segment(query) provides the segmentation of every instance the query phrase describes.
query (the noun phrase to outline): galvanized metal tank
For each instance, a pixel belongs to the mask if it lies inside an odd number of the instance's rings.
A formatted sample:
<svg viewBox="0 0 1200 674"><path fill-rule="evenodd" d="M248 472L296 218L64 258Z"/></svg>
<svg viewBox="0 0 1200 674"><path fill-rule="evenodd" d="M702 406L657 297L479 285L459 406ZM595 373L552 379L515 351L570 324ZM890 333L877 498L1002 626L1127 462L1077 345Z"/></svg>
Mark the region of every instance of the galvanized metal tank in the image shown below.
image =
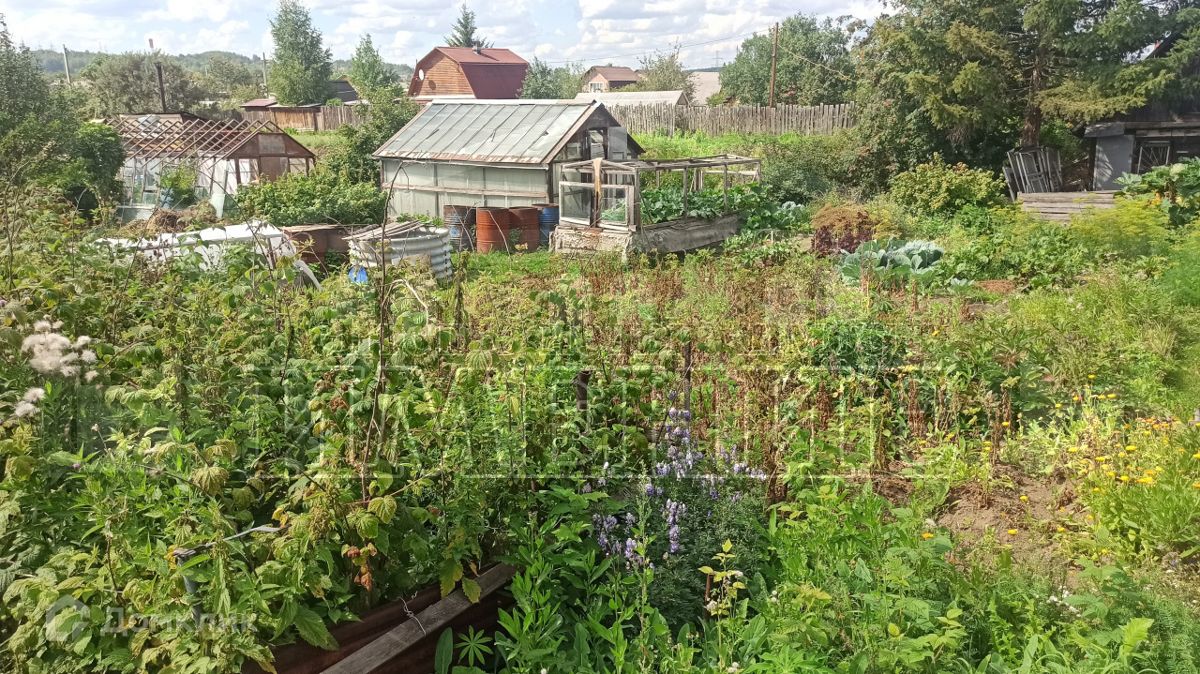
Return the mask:
<svg viewBox="0 0 1200 674"><path fill-rule="evenodd" d="M347 237L352 265L361 268L377 268L384 264L427 264L437 280L448 280L452 274L450 233L449 229L435 227L414 221L387 224L382 227L378 227Z"/></svg>

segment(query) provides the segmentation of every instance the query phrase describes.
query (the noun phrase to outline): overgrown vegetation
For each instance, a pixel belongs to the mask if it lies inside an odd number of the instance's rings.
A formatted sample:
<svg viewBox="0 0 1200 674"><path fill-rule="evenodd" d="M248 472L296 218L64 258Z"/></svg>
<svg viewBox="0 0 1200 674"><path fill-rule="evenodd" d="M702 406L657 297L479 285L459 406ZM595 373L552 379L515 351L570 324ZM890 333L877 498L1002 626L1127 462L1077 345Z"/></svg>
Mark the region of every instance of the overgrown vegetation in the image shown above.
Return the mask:
<svg viewBox="0 0 1200 674"><path fill-rule="evenodd" d="M270 663L270 646L297 640L335 648L327 627L432 583L475 599L479 570L500 559L519 568L496 630L447 633L438 662L465 672L594 671L900 671L1173 672L1200 665L1196 540L1200 502L1200 430L1189 419L1200 402L1200 292L1193 224L1174 229L1148 196L1056 225L976 197L933 208L909 195L938 193L954 170L915 173L871 205L830 204L813 216L813 252L796 243L796 215L761 187L734 190L749 231L723 254L699 253L680 261L464 255L454 281L441 288L407 267L357 286L332 273L320 289L301 287L286 263L273 268L250 251L229 251L215 268L195 254L164 264L117 256L92 241L70 214L29 192L5 257L0 328L0 439L5 663L13 671L238 671L246 661ZM382 207L378 191L321 171L245 190L238 206L275 222L354 221L342 212ZM136 621L112 624L117 609ZM340 200L362 188L361 203Z"/></svg>

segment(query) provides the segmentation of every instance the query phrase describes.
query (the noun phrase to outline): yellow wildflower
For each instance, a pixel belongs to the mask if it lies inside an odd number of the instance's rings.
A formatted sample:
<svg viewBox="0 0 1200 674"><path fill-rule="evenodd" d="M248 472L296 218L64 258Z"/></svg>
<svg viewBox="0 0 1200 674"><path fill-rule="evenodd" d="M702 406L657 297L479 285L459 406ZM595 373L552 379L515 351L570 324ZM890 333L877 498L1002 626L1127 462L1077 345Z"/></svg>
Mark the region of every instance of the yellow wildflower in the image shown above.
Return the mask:
<svg viewBox="0 0 1200 674"><path fill-rule="evenodd" d="M1058 533L1062 533L1066 532L1066 528L1061 525L1057 527L1057 531Z"/></svg>
<svg viewBox="0 0 1200 674"><path fill-rule="evenodd" d="M1128 445L1123 449L1128 452L1132 452L1136 451L1137 447L1136 445Z"/></svg>
<svg viewBox="0 0 1200 674"><path fill-rule="evenodd" d="M1026 495L1021 495L1018 499L1022 502L1028 502L1029 500L1028 496Z"/></svg>
<svg viewBox="0 0 1200 674"><path fill-rule="evenodd" d="M1018 530L1014 528L1012 528L1007 530L1008 535L1012 536L1016 536L1018 534Z"/></svg>
<svg viewBox="0 0 1200 674"><path fill-rule="evenodd" d="M1122 475L1118 478L1123 482L1128 482L1131 478L1127 475Z"/></svg>
<svg viewBox="0 0 1200 674"><path fill-rule="evenodd" d="M1090 380L1092 380L1096 379L1096 375L1094 374L1088 374L1087 377Z"/></svg>
<svg viewBox="0 0 1200 674"><path fill-rule="evenodd" d="M927 540L934 538L934 534L930 532L924 532L920 535L922 539Z"/></svg>
<svg viewBox="0 0 1200 674"><path fill-rule="evenodd" d="M1137 482L1141 484L1150 485L1154 484L1154 478L1147 476L1142 477L1138 478Z"/></svg>

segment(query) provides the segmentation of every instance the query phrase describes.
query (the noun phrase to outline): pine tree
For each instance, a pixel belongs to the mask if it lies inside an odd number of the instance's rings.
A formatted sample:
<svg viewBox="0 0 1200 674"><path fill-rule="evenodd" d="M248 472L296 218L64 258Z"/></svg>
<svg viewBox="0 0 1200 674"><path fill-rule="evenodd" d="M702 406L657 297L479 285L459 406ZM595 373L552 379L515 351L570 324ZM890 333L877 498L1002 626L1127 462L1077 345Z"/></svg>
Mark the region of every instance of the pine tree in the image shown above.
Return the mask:
<svg viewBox="0 0 1200 674"><path fill-rule="evenodd" d="M323 103L329 98L332 72L331 52L323 47L321 33L313 26L309 12L296 0L281 0L277 14L271 22L271 31L275 45L274 60L271 66L269 78L269 86L279 102L285 104L302 104Z"/></svg>
<svg viewBox="0 0 1200 674"><path fill-rule="evenodd" d="M490 48L493 44L477 35L476 15L465 3L461 6L460 15L453 25L451 34L445 36L446 46L455 47L467 47Z"/></svg>
<svg viewBox="0 0 1200 674"><path fill-rule="evenodd" d="M374 45L370 34L366 34L361 39L351 60L348 76L351 82L360 93L369 100L372 92L391 87L397 84L397 77L394 71L383 59Z"/></svg>
<svg viewBox="0 0 1200 674"><path fill-rule="evenodd" d="M1188 35L1200 28L1200 9L1178 9L1171 0L1111 3L1107 0L1083 0L1067 3L1048 0L898 0L895 14L879 18L857 54L859 131L866 136L868 146L885 154L872 163L887 170L902 168L938 150L951 159L996 167L1007 149L1039 145L1044 119L1059 126L1086 123L1131 110L1180 90L1194 91L1195 79L1185 66L1200 56L1200 39L1180 39L1168 58L1143 58L1147 49L1168 36Z"/></svg>

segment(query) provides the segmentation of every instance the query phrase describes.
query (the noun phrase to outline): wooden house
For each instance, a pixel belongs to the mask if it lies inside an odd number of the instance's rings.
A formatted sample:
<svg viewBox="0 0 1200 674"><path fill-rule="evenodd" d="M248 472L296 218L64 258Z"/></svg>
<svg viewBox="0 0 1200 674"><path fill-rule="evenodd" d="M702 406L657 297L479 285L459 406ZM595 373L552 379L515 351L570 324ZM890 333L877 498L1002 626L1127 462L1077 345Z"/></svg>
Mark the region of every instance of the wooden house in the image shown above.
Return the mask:
<svg viewBox="0 0 1200 674"><path fill-rule="evenodd" d="M418 62L412 76L408 92L413 99L426 102L438 97L472 98L477 99L515 99L519 97L528 66L526 61L508 49L489 48L437 47Z"/></svg>
<svg viewBox="0 0 1200 674"><path fill-rule="evenodd" d="M640 80L640 75L632 69L624 66L594 66L585 73L582 79L582 93L599 93L611 91L636 83Z"/></svg>

